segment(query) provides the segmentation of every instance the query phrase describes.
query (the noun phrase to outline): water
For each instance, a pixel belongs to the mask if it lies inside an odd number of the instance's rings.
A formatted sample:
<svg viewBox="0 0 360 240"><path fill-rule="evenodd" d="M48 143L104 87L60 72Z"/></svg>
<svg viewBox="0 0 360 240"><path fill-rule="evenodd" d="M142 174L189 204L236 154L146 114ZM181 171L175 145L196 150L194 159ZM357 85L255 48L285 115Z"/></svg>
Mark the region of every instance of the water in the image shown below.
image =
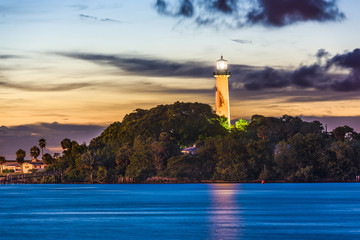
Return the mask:
<svg viewBox="0 0 360 240"><path fill-rule="evenodd" d="M128 185L0 185L0 239L124 239L187 239L293 239L360 239L360 183L332 183L328 184L184 184Z"/></svg>

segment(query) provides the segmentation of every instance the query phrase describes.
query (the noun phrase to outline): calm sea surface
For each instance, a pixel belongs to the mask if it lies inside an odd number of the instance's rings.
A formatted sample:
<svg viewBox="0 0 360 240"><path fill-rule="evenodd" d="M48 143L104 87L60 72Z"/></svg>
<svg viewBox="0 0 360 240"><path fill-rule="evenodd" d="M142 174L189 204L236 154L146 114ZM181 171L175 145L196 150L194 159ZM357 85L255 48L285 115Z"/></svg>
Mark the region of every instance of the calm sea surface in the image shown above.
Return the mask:
<svg viewBox="0 0 360 240"><path fill-rule="evenodd" d="M134 239L241 239L343 239L360 239L360 183L332 183L328 184L212 184L100 185L0 185L0 239Z"/></svg>

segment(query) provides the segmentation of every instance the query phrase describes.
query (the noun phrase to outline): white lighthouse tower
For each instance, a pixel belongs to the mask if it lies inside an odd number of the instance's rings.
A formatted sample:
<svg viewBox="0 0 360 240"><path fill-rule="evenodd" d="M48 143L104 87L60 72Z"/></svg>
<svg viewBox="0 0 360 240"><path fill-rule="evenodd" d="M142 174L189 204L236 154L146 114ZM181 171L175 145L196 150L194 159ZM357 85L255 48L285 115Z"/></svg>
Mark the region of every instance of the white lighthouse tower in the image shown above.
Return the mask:
<svg viewBox="0 0 360 240"><path fill-rule="evenodd" d="M229 128L230 126L230 109L229 94L228 79L230 75L230 72L228 72L227 60L223 59L223 55L216 63L216 72L214 72L214 77L216 77L216 102L215 107L216 113L217 115L226 117L228 120Z"/></svg>

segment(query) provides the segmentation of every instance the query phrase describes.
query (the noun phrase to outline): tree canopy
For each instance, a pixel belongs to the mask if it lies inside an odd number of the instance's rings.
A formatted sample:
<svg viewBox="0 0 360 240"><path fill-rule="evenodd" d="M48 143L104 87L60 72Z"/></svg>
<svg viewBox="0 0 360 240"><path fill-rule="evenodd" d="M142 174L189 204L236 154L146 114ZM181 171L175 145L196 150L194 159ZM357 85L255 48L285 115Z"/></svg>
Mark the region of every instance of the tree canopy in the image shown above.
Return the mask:
<svg viewBox="0 0 360 240"><path fill-rule="evenodd" d="M48 165L47 170L60 169L64 171L64 182L84 182L115 183L131 179L136 182L146 182L150 179L160 179L182 181L224 181L245 182L262 180L296 182L327 181L346 181L353 180L360 172L360 135L348 126L341 126L330 132L326 132L319 121L307 122L298 117L294 117L286 115L278 118L253 115L250 121L241 119L229 128L223 124L227 120L217 116L209 105L198 103L187 103L175 102L174 104L162 105L147 110L139 109L125 116L122 121L113 123L87 145L78 143L67 138L60 142L64 152L59 156L53 157L49 154L45 154L43 159ZM181 148L192 146L193 154L185 154L181 152Z"/></svg>

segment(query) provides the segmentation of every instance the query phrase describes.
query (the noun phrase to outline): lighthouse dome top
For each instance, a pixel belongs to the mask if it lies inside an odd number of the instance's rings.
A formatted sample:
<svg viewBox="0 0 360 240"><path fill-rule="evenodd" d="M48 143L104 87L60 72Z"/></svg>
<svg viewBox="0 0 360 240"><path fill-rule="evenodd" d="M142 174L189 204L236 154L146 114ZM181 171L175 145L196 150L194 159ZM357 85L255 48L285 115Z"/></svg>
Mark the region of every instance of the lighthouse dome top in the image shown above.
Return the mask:
<svg viewBox="0 0 360 240"><path fill-rule="evenodd" d="M224 59L222 55L221 54L221 58L220 59L216 61L216 70L218 74L226 74L228 69L228 67L227 60Z"/></svg>

